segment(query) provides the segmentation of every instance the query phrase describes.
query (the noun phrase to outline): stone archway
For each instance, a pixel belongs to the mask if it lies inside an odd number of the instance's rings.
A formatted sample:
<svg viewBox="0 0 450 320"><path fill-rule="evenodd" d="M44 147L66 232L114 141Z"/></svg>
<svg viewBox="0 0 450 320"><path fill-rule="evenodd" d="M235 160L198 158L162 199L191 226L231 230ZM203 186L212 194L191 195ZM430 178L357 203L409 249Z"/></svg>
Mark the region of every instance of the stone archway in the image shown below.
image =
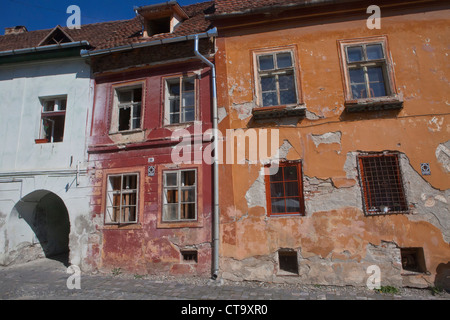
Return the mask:
<svg viewBox="0 0 450 320"><path fill-rule="evenodd" d="M9 218L6 238L8 245L9 264L26 262L45 257L58 260L68 266L69 256L69 242L70 224L68 211L62 199L52 192L45 190L37 190L22 198L14 207Z"/></svg>

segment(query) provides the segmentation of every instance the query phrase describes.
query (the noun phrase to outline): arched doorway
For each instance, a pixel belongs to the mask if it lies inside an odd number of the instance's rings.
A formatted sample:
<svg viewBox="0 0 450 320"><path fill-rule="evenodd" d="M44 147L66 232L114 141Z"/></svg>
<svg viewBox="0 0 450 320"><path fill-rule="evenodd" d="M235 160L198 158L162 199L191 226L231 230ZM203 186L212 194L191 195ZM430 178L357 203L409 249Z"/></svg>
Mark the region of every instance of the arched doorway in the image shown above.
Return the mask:
<svg viewBox="0 0 450 320"><path fill-rule="evenodd" d="M69 256L69 242L70 224L68 211L62 199L52 192L45 190L39 190L31 193L21 199L14 207L10 216L7 237L10 259L12 263L17 263L26 262L43 257L58 260L68 266Z"/></svg>

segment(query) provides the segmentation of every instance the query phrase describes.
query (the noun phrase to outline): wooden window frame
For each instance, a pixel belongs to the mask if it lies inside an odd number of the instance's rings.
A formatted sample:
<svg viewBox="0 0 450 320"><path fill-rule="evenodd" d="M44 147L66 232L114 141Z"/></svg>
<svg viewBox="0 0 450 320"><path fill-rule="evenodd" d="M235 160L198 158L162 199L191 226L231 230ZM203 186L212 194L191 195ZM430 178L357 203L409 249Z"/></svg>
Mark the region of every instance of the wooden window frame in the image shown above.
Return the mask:
<svg viewBox="0 0 450 320"><path fill-rule="evenodd" d="M394 214L406 214L410 212L408 206L398 154L392 153L377 153L375 154L364 154L357 156L358 169L361 188L363 199L363 208L366 216L372 216ZM366 172L369 170L365 166L364 159L388 158L389 157L394 159L390 162L395 165L391 168L383 167L379 167L375 170L377 175L374 180L369 181L370 175ZM385 185L387 178L382 177L387 174L395 175L393 180L397 183L388 189ZM393 193L398 193L398 197L394 199ZM400 207L396 210L391 210L391 207ZM384 204L379 206L377 204L384 201ZM380 164L370 164L371 166L380 165ZM400 203L394 203L397 199ZM386 200L389 196L391 200Z"/></svg>
<svg viewBox="0 0 450 320"><path fill-rule="evenodd" d="M188 124L192 123L198 120L199 116L198 104L199 104L198 100L199 96L198 91L199 84L198 76L194 74L190 74L186 75L179 75L167 77L163 78L164 97L163 102L163 126L174 126ZM183 111L186 107L182 106L183 96L183 85L184 81L192 78L194 85L194 107L194 120L185 121ZM178 122L171 123L170 114L171 116L170 108L170 104L171 96L169 90L169 85L178 82L180 86L180 95L178 98L180 102L179 113L180 117Z"/></svg>
<svg viewBox="0 0 450 320"><path fill-rule="evenodd" d="M184 169L170 170L164 170L162 176L162 198L162 204L161 219L162 223L171 223L198 222L198 170L195 168L182 168ZM185 219L181 218L181 206L183 203L181 200L181 195L183 190L192 190L192 188L195 192L195 218L191 219ZM177 219L171 220L164 220L164 212L165 208L168 203L166 203L166 190L175 190L175 187L178 193L177 210ZM181 185L181 178L182 172L188 172L192 170L195 174L195 182L193 186L186 187ZM177 173L177 186L168 186L166 182L167 175L173 173Z"/></svg>
<svg viewBox="0 0 450 320"><path fill-rule="evenodd" d="M271 181L271 175L265 175L266 198L267 200L267 210L268 216L272 217L281 216L305 216L305 206L303 176L302 161L284 161L279 163L279 170L282 168L294 166L297 168L297 180L285 180L283 175L283 180L278 181L274 182ZM271 183L283 183L283 191L284 189L284 182L292 182L294 181L298 182L298 197L300 206L300 210L296 212L272 213L272 198L276 199L275 197L271 197ZM298 198L295 196L285 196L277 198L281 199L292 198Z"/></svg>
<svg viewBox="0 0 450 320"><path fill-rule="evenodd" d="M143 131L145 110L145 106L146 88L144 79L139 81L137 81L112 85L112 104L110 116L110 126L109 133L110 135L117 134L128 134ZM141 102L132 102L127 105L132 105L132 109L130 113L130 130L123 130L119 131L120 125L120 112L121 104L119 100L118 93L122 91L134 90L140 88L142 91ZM138 128L133 128L132 119L133 121L133 110L134 106L140 104L141 111L140 118L140 124ZM126 106L127 102L122 105Z"/></svg>
<svg viewBox="0 0 450 320"><path fill-rule="evenodd" d="M338 47L344 91L345 106L349 109L355 108L361 110L358 106L366 106L370 109L377 109L376 105L385 108L401 108L403 102L397 91L396 87L393 64L389 47L387 36L379 36L346 40L337 40ZM366 92L370 94L369 82L368 78L367 67L372 67L375 66L382 66L383 78L386 95L384 96L357 98L353 97L352 89L350 79L349 69L357 67L363 68L364 72L364 81ZM381 44L384 57L381 59L368 60L366 54L366 50L367 46ZM356 62L348 62L347 49L351 47L363 47L363 60Z"/></svg>
<svg viewBox="0 0 450 320"><path fill-rule="evenodd" d="M124 225L137 224L139 220L139 216L140 190L140 176L139 172L129 172L123 173L111 174L107 175L106 182L107 180L106 189L106 199L104 219L104 225ZM120 177L121 179L120 196L120 200L124 194L123 183L123 179L127 176L136 176L136 189L131 190L125 193L130 194L136 194L136 203L133 205L128 205L124 207L135 207L135 220L122 221L123 211L122 213L123 207L122 201L119 206L119 221L107 222L107 217L109 214L109 209L115 207L110 205L109 204L110 194L114 194L115 190L109 190L109 181L111 178Z"/></svg>
<svg viewBox="0 0 450 320"><path fill-rule="evenodd" d="M66 121L67 99L67 95L60 96L56 96L50 97L40 98L41 106L40 126L39 135L39 139L35 139L35 143L56 143L64 141L65 125ZM63 118L63 122L62 135L61 140L55 141L54 138L55 132L54 128L55 126L55 122L54 118ZM49 122L52 128L49 138L45 133L44 126L46 121ZM54 102L52 111L46 110L46 104L51 101L55 101ZM64 105L64 108L61 106ZM64 104L62 103L64 100Z"/></svg>

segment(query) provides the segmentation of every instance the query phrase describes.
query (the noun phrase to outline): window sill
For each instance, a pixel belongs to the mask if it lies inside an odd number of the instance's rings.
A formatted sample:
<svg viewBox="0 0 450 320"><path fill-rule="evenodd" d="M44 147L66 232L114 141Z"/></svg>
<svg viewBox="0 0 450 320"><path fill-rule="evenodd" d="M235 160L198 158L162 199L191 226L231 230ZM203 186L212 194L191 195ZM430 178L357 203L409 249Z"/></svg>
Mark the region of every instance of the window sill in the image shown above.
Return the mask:
<svg viewBox="0 0 450 320"><path fill-rule="evenodd" d="M110 132L109 135L129 135L143 132L143 130L141 129L132 129L134 130L120 131L114 132Z"/></svg>
<svg viewBox="0 0 450 320"><path fill-rule="evenodd" d="M139 223L132 223L128 224L106 224L99 228L101 230L131 230L142 229L142 225Z"/></svg>
<svg viewBox="0 0 450 320"><path fill-rule="evenodd" d="M157 227L157 228L164 229L184 228L201 228L204 226L203 225L200 221L194 220L196 221L189 221L169 222L158 222Z"/></svg>
<svg viewBox="0 0 450 320"><path fill-rule="evenodd" d="M399 109L403 108L403 100L396 95L394 96L373 98L350 100L345 102L346 111L349 112L372 111Z"/></svg>
<svg viewBox="0 0 450 320"><path fill-rule="evenodd" d="M51 142L47 139L35 139L35 143L38 144L46 144Z"/></svg>
<svg viewBox="0 0 450 320"><path fill-rule="evenodd" d="M253 108L252 112L255 119L281 118L284 117L301 117L305 116L306 112L306 108L304 104L298 105L287 105L277 106L263 107Z"/></svg>

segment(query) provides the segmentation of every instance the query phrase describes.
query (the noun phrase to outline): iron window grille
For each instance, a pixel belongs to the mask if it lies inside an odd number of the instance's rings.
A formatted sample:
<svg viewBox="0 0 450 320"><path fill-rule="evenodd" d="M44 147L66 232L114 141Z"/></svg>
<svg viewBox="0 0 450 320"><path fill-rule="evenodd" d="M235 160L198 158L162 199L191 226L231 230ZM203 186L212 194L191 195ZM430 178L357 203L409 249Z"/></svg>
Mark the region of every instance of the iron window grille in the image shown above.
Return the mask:
<svg viewBox="0 0 450 320"><path fill-rule="evenodd" d="M360 179L363 194L364 210L366 215L374 215L400 213L408 213L408 207L405 195L399 161L397 154L375 154L373 155L362 155L358 156L358 163Z"/></svg>

